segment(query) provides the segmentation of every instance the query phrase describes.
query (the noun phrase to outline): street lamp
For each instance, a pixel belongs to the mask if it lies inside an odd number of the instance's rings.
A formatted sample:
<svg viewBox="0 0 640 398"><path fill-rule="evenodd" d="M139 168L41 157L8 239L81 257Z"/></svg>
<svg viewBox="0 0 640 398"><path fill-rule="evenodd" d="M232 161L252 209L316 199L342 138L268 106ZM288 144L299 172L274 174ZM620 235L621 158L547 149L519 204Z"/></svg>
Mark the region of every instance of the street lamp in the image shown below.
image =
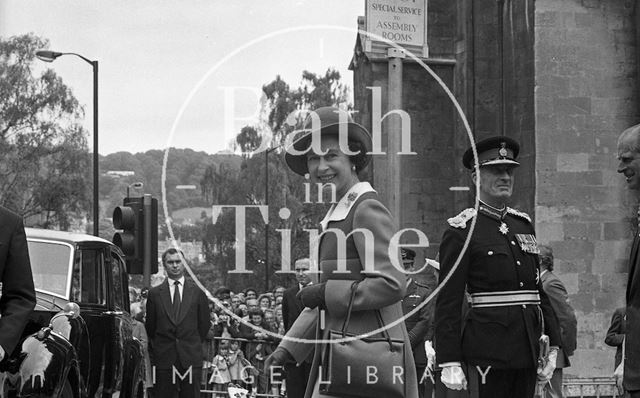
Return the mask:
<svg viewBox="0 0 640 398"><path fill-rule="evenodd" d="M99 188L98 143L98 61L92 61L81 55L76 53L64 53L46 50L36 51L36 57L41 60L47 62L52 62L59 57L65 55L75 55L91 65L93 70L93 225L93 233L95 237L99 235Z"/></svg>

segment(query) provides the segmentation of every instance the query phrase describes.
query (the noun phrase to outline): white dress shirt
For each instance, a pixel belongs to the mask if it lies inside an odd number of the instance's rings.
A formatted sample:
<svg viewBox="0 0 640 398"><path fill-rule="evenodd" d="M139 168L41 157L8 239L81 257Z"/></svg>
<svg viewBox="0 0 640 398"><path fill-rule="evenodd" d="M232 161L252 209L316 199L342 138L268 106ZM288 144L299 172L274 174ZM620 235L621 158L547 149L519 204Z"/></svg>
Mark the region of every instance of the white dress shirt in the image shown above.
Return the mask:
<svg viewBox="0 0 640 398"><path fill-rule="evenodd" d="M173 303L174 294L175 286L175 280L169 278L168 280L170 291L170 295L172 303ZM177 280L180 283L178 287L179 287L179 291L180 297L182 302L185 279L183 275L182 277Z"/></svg>

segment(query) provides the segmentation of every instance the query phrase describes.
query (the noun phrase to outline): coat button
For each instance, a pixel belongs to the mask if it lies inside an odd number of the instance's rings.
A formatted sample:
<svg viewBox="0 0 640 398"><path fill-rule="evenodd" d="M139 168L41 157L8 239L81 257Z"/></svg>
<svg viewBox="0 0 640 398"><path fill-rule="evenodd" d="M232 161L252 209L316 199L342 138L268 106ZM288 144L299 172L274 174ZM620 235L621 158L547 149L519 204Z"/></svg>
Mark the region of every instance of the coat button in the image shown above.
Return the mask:
<svg viewBox="0 0 640 398"><path fill-rule="evenodd" d="M523 282L520 282L519 285L521 287L525 286L524 285Z"/></svg>
<svg viewBox="0 0 640 398"><path fill-rule="evenodd" d="M526 309L526 305L524 303L522 306L523 309Z"/></svg>
<svg viewBox="0 0 640 398"><path fill-rule="evenodd" d="M516 262L517 265L521 265L521 263L518 259Z"/></svg>
<svg viewBox="0 0 640 398"><path fill-rule="evenodd" d="M515 245L515 242L513 241L509 242L513 245Z"/></svg>
<svg viewBox="0 0 640 398"><path fill-rule="evenodd" d="M488 253L488 255L492 255L495 253L492 251L488 251L487 255Z"/></svg>

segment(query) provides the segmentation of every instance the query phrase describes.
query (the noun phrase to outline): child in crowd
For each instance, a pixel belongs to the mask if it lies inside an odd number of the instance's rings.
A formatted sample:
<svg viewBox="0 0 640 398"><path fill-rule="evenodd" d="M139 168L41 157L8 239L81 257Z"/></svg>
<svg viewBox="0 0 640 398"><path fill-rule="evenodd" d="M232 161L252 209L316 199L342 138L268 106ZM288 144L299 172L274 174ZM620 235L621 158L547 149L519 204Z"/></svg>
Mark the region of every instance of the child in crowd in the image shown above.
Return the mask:
<svg viewBox="0 0 640 398"><path fill-rule="evenodd" d="M210 381L213 381L213 390L216 391L215 397L220 398L227 398L227 387L231 380L231 378L228 361L230 344L228 340L221 340L218 349L218 354L212 359L212 370L213 372Z"/></svg>
<svg viewBox="0 0 640 398"><path fill-rule="evenodd" d="M228 360L229 370L231 382L241 387L245 387L245 375L243 378L244 364L248 362L245 358L244 354L240 348L239 342L235 340L231 340L229 346L229 355Z"/></svg>

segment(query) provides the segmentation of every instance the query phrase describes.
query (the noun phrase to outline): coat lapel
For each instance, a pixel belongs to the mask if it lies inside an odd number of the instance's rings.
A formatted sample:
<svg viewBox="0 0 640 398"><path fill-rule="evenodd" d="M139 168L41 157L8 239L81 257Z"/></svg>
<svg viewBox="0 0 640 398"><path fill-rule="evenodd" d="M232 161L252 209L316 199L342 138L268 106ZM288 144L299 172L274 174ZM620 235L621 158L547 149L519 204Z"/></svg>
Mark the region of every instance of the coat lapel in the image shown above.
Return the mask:
<svg viewBox="0 0 640 398"><path fill-rule="evenodd" d="M160 295L163 307L166 313L168 318L170 319L173 324L176 324L173 313L169 287L168 280L165 280L161 286L161 293Z"/></svg>
<svg viewBox="0 0 640 398"><path fill-rule="evenodd" d="M626 294L627 302L631 301L630 300L631 287L635 285L637 277L638 270L638 266L637 262L640 260L638 257L638 253L640 242L640 233L635 233L630 257L629 266L629 274L627 287Z"/></svg>

